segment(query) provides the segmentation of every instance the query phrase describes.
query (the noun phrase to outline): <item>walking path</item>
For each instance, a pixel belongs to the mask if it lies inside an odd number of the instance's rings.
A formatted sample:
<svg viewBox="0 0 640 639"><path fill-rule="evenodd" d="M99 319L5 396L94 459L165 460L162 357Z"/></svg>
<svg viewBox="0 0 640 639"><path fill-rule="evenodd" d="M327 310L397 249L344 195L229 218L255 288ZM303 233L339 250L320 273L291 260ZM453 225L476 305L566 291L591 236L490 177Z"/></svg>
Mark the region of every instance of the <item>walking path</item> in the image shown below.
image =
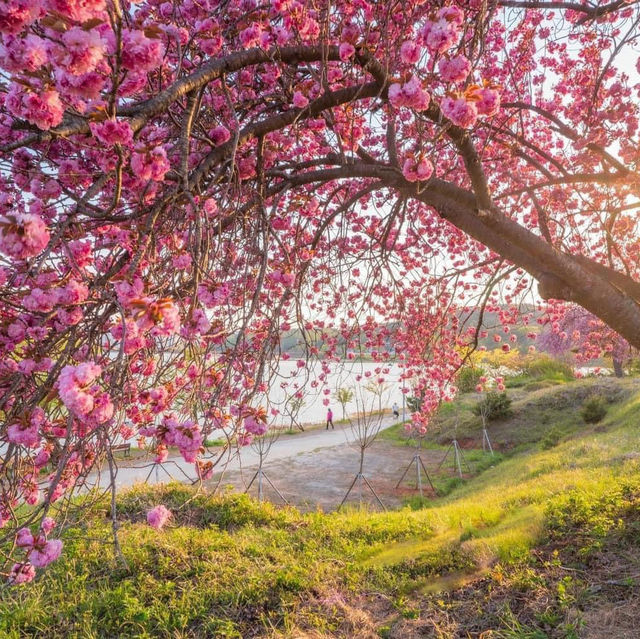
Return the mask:
<svg viewBox="0 0 640 639"><path fill-rule="evenodd" d="M356 439L349 424L337 424L335 430L318 429L291 435L283 434L272 445L265 459L267 463L289 459L305 453L312 453L319 449L324 449L339 446L348 446L357 447ZM180 455L174 455L161 465L153 464L152 460L141 459L129 466L122 465L118 468L116 480L118 488L125 488L141 482L160 483L174 480L188 482L196 480L195 465L185 462ZM216 475L221 471L235 471L256 467L259 463L259 454L254 445L227 451L227 455L217 463L214 471ZM391 415L383 416L380 430L386 429L399 421ZM102 478L108 480L108 473L102 472ZM97 476L90 478L90 483L96 482Z"/></svg>

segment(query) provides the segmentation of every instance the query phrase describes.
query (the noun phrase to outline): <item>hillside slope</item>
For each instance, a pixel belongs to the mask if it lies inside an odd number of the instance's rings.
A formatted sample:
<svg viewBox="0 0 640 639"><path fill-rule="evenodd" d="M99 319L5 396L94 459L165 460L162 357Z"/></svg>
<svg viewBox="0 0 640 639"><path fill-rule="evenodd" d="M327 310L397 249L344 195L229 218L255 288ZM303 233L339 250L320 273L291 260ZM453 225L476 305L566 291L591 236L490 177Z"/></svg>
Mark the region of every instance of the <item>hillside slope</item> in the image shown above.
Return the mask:
<svg viewBox="0 0 640 639"><path fill-rule="evenodd" d="M95 507L90 517L81 517L67 536L64 557L32 585L2 591L0 606L0 637L398 637L542 638L547 637L634 637L640 581L640 394L635 381L611 382L612 400L607 417L598 426L584 426L576 417L557 442L536 442L553 423L555 405L559 424L594 389L578 383L521 395L508 431L513 435L520 422L528 435L515 453L447 495L415 511L408 508L386 513L350 512L301 514L295 510L258 504L244 496L211 497L177 484L159 489L139 488L120 497L121 541L126 564L115 562L109 541L109 527L102 508ZM174 511L173 525L161 533L143 523L146 508L161 502Z"/></svg>

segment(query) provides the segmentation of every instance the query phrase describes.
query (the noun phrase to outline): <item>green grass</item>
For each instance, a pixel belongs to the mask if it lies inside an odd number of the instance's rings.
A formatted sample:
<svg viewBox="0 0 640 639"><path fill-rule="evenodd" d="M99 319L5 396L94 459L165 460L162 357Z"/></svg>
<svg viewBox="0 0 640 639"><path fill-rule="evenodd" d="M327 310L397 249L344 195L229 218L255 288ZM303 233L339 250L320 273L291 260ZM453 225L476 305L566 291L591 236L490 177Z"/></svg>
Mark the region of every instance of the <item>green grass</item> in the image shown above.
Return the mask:
<svg viewBox="0 0 640 639"><path fill-rule="evenodd" d="M160 488L139 487L119 497L122 546L127 566L114 559L103 509L98 508L67 532L64 556L32 584L20 589L4 589L0 602L0 637L201 637L302 636L302 629L320 636L353 636L355 632L337 630L346 624L344 607L330 602L356 600L365 592L385 593L404 620L420 614L420 606L407 603L411 597L436 610L442 593L464 593L467 582L479 579L492 592L503 589L507 573L512 588L539 589L542 577L531 577L530 551L543 543L563 544L570 537L576 560L584 561L607 546L608 540L625 532L623 513L632 513L640 488L639 448L640 394L629 382L607 386L612 403L603 422L594 427L576 423L575 406L593 391L593 385L580 382L533 392L516 400L524 429L547 433L545 414L565 435L552 446L544 447L528 433L519 435L529 446L496 463L479 453L475 463L487 466L477 477L452 486L448 495L427 503L415 499L403 509L383 514L354 509L332 514L312 513L304 515L293 509L260 504L243 495L212 497L178 484ZM553 585L553 608L523 620L506 604L486 618L494 637L571 636L566 611L576 604L575 584L559 581ZM161 533L143 523L146 509L162 502L174 512L173 524ZM564 623L565 634L542 635L547 627L559 628ZM473 600L473 589L463 596ZM459 410L469 410L470 400Z"/></svg>
<svg viewBox="0 0 640 639"><path fill-rule="evenodd" d="M533 389L520 388L507 390L512 400L513 416L489 422L487 427L494 447L504 451L511 451L539 443L549 434L558 441L584 428L585 424L580 412L583 403L592 395L601 395L610 403L619 402L640 389L637 379L616 380L609 378L595 378L566 383L549 385L549 380L535 384ZM471 411L483 399L483 393L468 393L460 396L453 402L442 404L422 445L426 448L447 446L454 436L464 444L476 446L481 442L481 419ZM396 425L380 434L381 439L414 446L414 441L408 438L401 425Z"/></svg>

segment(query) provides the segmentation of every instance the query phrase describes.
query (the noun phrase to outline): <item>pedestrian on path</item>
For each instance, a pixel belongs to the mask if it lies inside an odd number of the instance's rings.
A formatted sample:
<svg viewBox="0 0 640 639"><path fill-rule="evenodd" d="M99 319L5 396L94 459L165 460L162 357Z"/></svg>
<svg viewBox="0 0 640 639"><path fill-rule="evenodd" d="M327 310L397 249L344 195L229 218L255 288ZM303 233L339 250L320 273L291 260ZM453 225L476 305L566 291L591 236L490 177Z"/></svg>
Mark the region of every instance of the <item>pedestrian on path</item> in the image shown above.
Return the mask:
<svg viewBox="0 0 640 639"><path fill-rule="evenodd" d="M334 429L333 418L333 413L331 408L329 407L327 411L327 417L326 430L328 430L330 424L332 429Z"/></svg>
<svg viewBox="0 0 640 639"><path fill-rule="evenodd" d="M394 402L393 406L392 407L393 414L396 419L399 418L399 408L397 402Z"/></svg>

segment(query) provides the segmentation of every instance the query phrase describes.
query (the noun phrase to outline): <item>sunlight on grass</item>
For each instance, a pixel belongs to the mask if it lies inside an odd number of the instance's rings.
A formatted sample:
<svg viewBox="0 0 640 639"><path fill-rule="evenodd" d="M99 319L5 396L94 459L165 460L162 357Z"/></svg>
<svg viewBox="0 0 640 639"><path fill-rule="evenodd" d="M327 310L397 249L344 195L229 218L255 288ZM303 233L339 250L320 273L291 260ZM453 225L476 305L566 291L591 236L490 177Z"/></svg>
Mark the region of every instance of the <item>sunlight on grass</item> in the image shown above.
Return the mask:
<svg viewBox="0 0 640 639"><path fill-rule="evenodd" d="M597 532L610 530L618 521L604 502L618 499L628 482L640 483L640 392L610 406L606 417L598 426L575 426L545 451L537 440L516 454L489 460L478 452L477 464L494 464L421 509L406 508L381 514L355 508L330 514L317 512L303 515L293 508L280 508L236 494L219 497L194 493L192 488L177 483L159 487L140 486L120 496L121 542L128 566L116 563L109 540L109 523L101 507L71 528L65 539L65 553L40 579L22 589L7 591L0 601L0 636L9 638L25 636L84 636L186 637L195 628L205 636L241 638L248 627L295 627L296 611L309 597L332 597L334 592L431 593L458 588L502 565L518 565L549 532L549 521L561 530L568 514ZM162 502L175 513L169 528L160 533L144 524L144 512ZM331 632L330 614L325 610L313 616L312 626ZM531 392L532 406L522 402L522 410L544 406L544 393L557 390ZM568 407L558 401L558 418L578 420ZM528 424L536 414L527 414Z"/></svg>
<svg viewBox="0 0 640 639"><path fill-rule="evenodd" d="M519 454L461 486L438 505L420 513L421 520L435 533L428 539L418 538L387 546L376 554L369 555L362 563L363 567L376 567L415 562L425 565L438 566L438 557L450 557L453 552L461 563L468 562L480 568L494 561L520 560L539 540L543 532L545 510L548 502L574 488L595 499L612 489L620 476L638 472L640 468L640 455L629 457L629 453L640 450L640 436L636 428L640 415L640 395L636 395L611 411L601 426L604 431L576 437L550 450L531 454Z"/></svg>

